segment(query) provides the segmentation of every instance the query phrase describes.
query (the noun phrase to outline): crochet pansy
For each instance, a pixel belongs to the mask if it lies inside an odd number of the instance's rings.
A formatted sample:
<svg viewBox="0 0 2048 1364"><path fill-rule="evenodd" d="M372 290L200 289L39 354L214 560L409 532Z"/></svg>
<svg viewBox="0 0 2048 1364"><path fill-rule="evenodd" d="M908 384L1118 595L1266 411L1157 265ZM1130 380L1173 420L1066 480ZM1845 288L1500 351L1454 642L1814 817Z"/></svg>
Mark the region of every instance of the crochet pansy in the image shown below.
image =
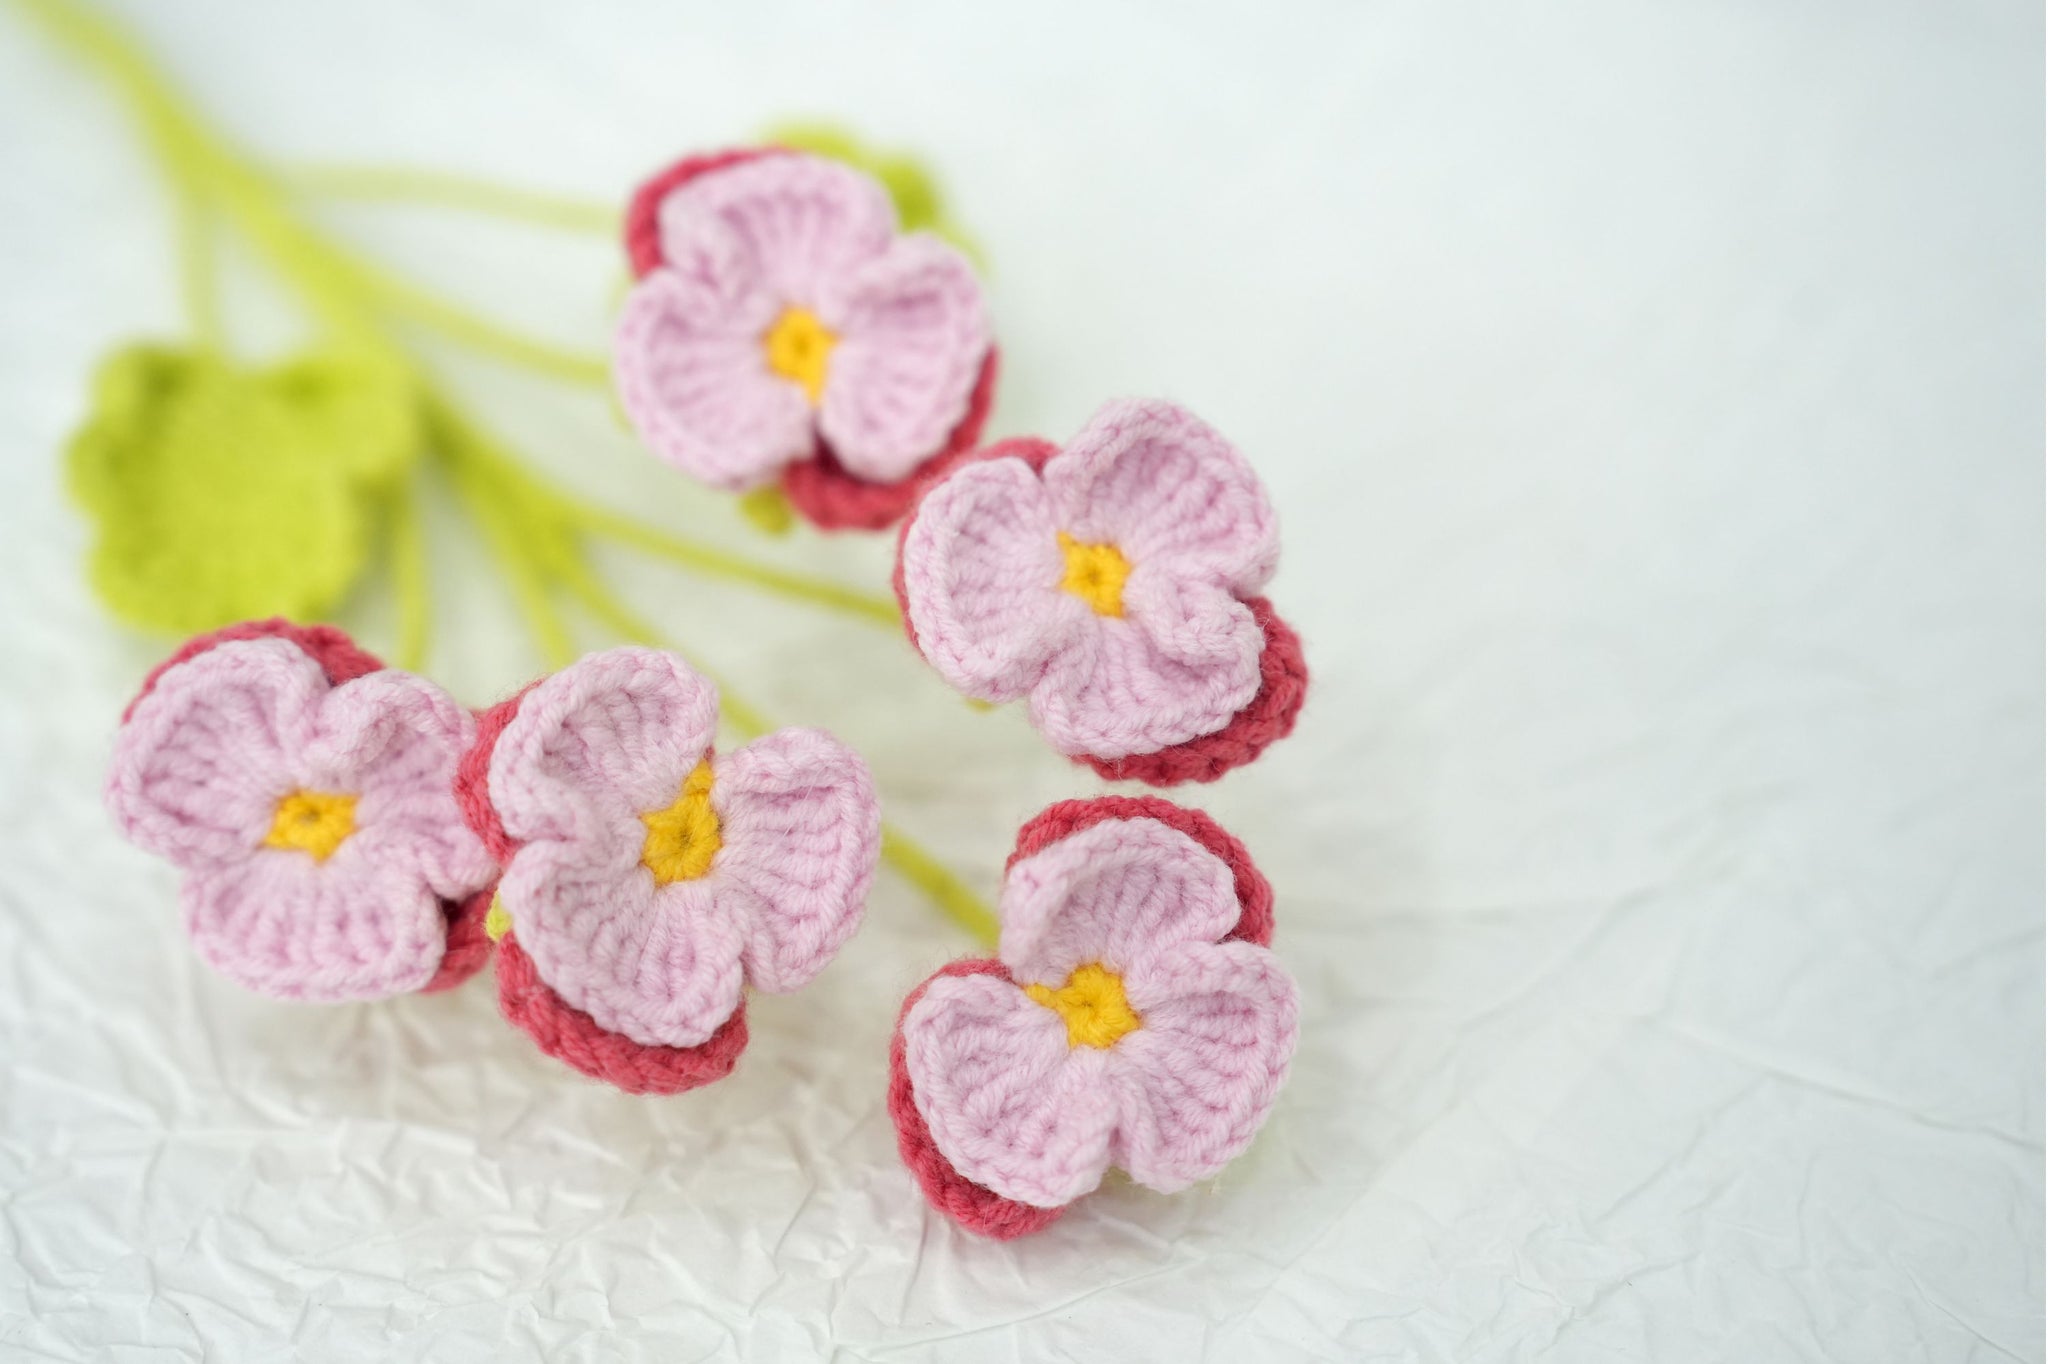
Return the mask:
<svg viewBox="0 0 2048 1364"><path fill-rule="evenodd" d="M795 990L820 972L858 926L879 853L879 809L867 769L856 754L822 731L789 728L714 758L717 696L711 684L670 653L629 646L591 655L486 713L456 781L465 815L506 868L492 912L503 1012L550 1053L586 1073L634 1092L676 1093L729 1074L746 1042L742 983L773 992Z"/></svg>
<svg viewBox="0 0 2048 1364"><path fill-rule="evenodd" d="M778 478L793 507L821 527L879 529L899 518L923 480L973 445L988 411L996 362L979 283L961 252L927 232L899 233L896 210L881 183L842 162L776 147L686 159L639 189L628 214L625 243L637 281L624 304L615 335L615 377L623 409L653 453L695 478L726 489L754 489Z"/></svg>
<svg viewBox="0 0 2048 1364"><path fill-rule="evenodd" d="M1055 748L1111 778L1133 778L1157 785L1210 780L1251 759L1292 729L1307 688L1300 640L1258 593L1276 569L1279 536L1265 492L1244 459L1219 433L1182 408L1156 400L1108 404L1063 450L1038 439L1002 442L952 472L923 495L902 533L896 582L913 642L949 683L970 696L993 703L1028 698L1031 720Z"/></svg>
<svg viewBox="0 0 2048 1364"><path fill-rule="evenodd" d="M1169 1194L1212 1176L1247 1147L1271 1108L1296 1044L1297 1000L1294 984L1270 950L1272 893L1240 844L1205 816L1155 798L1106 798L1055 804L1025 827L1010 862L1000 904L1002 926L997 958L952 963L922 984L905 1002L892 1043L889 1103L903 1157L932 1203L971 1231L1004 1239L1042 1228L1116 1165L1145 1187Z"/></svg>
<svg viewBox="0 0 2048 1364"><path fill-rule="evenodd" d="M456 807L450 781L476 730L472 716L431 682L384 666L331 627L300 628L276 619L237 626L196 639L152 673L124 716L106 785L107 808L124 836L183 870L182 901L188 932L203 958L243 986L273 997L314 1001L363 999L449 987L475 972L489 954L482 923L497 868Z"/></svg>

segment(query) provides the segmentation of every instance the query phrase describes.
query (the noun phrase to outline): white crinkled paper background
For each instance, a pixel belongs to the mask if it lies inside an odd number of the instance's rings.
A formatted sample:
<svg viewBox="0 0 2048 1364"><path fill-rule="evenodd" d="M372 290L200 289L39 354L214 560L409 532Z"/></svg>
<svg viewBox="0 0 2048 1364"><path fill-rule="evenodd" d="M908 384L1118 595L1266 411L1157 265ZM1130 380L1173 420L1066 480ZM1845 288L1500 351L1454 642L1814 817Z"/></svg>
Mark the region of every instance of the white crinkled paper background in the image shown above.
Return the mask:
<svg viewBox="0 0 2048 1364"><path fill-rule="evenodd" d="M1254 1151L1213 1185L1171 1200L1119 1186L1025 1244L977 1243L921 1209L882 1109L886 1038L901 995L967 941L885 874L862 935L808 992L757 1002L753 1044L730 1082L669 1101L614 1095L544 1060L496 1018L488 985L370 1008L279 1008L204 973L178 938L172 875L111 836L95 793L112 722L160 644L117 630L89 599L56 458L97 357L121 339L180 327L165 199L111 100L0 9L0 867L0 1355L10 1359L433 1360L2040 1360L2042 1348L2042 13L2015 3L1094 5L823 7L405 3L142 6L120 6L219 121L277 157L433 166L608 199L674 152L742 139L775 116L817 112L928 155L988 252L1006 371L992 432L1068 435L1109 395L1179 398L1232 434L1269 478L1288 543L1274 597L1306 637L1317 686L1298 737L1196 800L1245 838L1280 888L1278 949L1303 983L1304 1035L1292 1082ZM621 558L610 565L638 603L782 718L830 726L870 756L893 815L990 890L1015 825L1047 801L1097 788L1037 745L1018 714L973 714L885 633ZM592 396L451 354L448 369L521 451L604 501L856 582L883 581L879 542L755 539L726 505L655 467ZM326 216L356 241L504 319L582 347L601 346L618 260L608 243L409 208L349 206ZM471 540L437 508L438 676L481 704L537 669ZM347 622L387 646L389 611L369 600ZM244 295L246 335L275 340L277 315Z"/></svg>

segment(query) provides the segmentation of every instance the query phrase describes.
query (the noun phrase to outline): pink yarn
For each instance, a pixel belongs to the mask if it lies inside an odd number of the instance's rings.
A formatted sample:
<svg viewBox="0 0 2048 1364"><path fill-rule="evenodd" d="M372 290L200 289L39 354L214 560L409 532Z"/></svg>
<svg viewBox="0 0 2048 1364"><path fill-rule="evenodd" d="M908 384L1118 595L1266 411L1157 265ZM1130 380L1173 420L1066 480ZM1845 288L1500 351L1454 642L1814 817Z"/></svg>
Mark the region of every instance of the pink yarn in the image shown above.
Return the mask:
<svg viewBox="0 0 2048 1364"><path fill-rule="evenodd" d="M825 470L868 484L897 485L972 442L979 426L976 392L993 378L990 337L978 282L960 253L927 233L898 236L893 205L879 183L841 163L799 152L700 158L675 167L639 192L628 220L628 251L640 276L621 313L615 340L615 375L628 417L655 454L702 481L734 489L760 486L792 464L830 454ZM816 409L802 385L769 369L763 339L790 307L809 311L834 337ZM836 518L832 524L874 524L888 500L833 496L829 478L798 478L799 509Z"/></svg>
<svg viewBox="0 0 2048 1364"><path fill-rule="evenodd" d="M783 149L775 147L756 147L685 156L641 184L631 198L623 224L623 243L634 278L642 278L664 263L661 245L661 207L671 193L703 174L765 156L782 154Z"/></svg>
<svg viewBox="0 0 2048 1364"><path fill-rule="evenodd" d="M445 950L435 974L421 989L421 993L439 993L459 986L477 974L492 958L494 945L489 939L486 924L494 887L488 887L461 901L443 901L443 910L447 921Z"/></svg>
<svg viewBox="0 0 2048 1364"><path fill-rule="evenodd" d="M1271 577L1278 554L1277 530L1262 488L1237 451L1194 415L1163 401L1110 403L1066 448L1046 456L1043 443L1009 443L960 467L920 498L900 539L897 583L913 641L944 678L967 695L998 703L1027 697L1033 722L1057 749L1108 774L1154 781L1207 780L1252 757L1291 728L1306 688L1298 640L1254 593ZM1083 544L1113 546L1129 565L1116 614L1105 614L1062 586L1067 567L1061 536Z"/></svg>
<svg viewBox="0 0 2048 1364"><path fill-rule="evenodd" d="M904 479L894 483L873 483L849 474L826 443L821 440L815 457L784 466L781 486L792 507L807 520L824 529L884 530L895 524L928 486L940 479L970 455L991 408L999 363L999 351L991 346L969 399L968 409L941 449Z"/></svg>
<svg viewBox="0 0 2048 1364"><path fill-rule="evenodd" d="M542 981L530 957L519 947L515 935L509 935L499 944L497 972L500 1010L507 1019L533 1039L542 1051L584 1074L634 1094L673 1095L722 1079L731 1073L749 1038L743 1001L701 1045L687 1048L641 1045L599 1026L589 1015L570 1006Z"/></svg>
<svg viewBox="0 0 2048 1364"><path fill-rule="evenodd" d="M136 696L124 710L121 719L125 723L165 672L225 642L276 637L289 640L317 661L330 682L338 684L386 667L382 660L359 647L343 630L331 625L299 626L279 616L263 620L242 622L193 637L147 674Z"/></svg>
<svg viewBox="0 0 2048 1364"><path fill-rule="evenodd" d="M1270 894L1236 842L1190 811L1165 819L1077 802L1054 807L1025 828L1002 891L999 962L957 964L931 978L906 1003L892 1048L892 1108L904 1157L935 1204L971 1229L1005 1236L1036 1228L1012 1206L1054 1211L1094 1188L1112 1164L1150 1188L1170 1193L1215 1174L1248 1145L1271 1108L1296 1043L1299 1010L1293 983L1269 950L1251 939L1270 930ZM1106 1046L1071 1044L1063 1018L1021 987L1058 988L1077 968L1092 965L1114 972L1139 1024Z"/></svg>
<svg viewBox="0 0 2048 1364"><path fill-rule="evenodd" d="M181 896L188 932L202 957L236 982L273 997L309 1000L374 998L424 988L436 978L449 945L448 903L465 901L492 882L497 868L463 823L448 790L458 756L475 732L470 715L429 682L391 669L358 670L376 661L338 634L262 622L189 644L174 663L153 673L118 733L106 788L108 810L125 837L185 871ZM325 858L267 843L281 801L301 790L353 797L351 829ZM328 668L348 676L337 685Z"/></svg>
<svg viewBox="0 0 2048 1364"><path fill-rule="evenodd" d="M799 988L818 973L858 926L879 854L879 808L866 767L853 752L819 730L787 729L713 759L717 704L714 688L675 656L641 647L596 653L531 688L486 719L487 737L457 779L472 826L510 854L497 895L539 980L597 1027L644 1047L695 1048L717 1033L739 1007L742 981L775 993ZM641 815L670 807L699 763L709 761L720 845L703 876L659 885L641 861L647 830Z"/></svg>
<svg viewBox="0 0 2048 1364"><path fill-rule="evenodd" d="M1028 821L1020 830L1005 867L1006 872L1022 859L1042 851L1062 839L1107 820L1152 820L1188 836L1230 869L1239 915L1225 939L1270 946L1274 923L1274 896L1270 882L1258 869L1244 844L1206 813L1153 796L1104 796L1056 802Z"/></svg>
<svg viewBox="0 0 2048 1364"><path fill-rule="evenodd" d="M1300 638L1263 596L1244 599L1266 641L1259 660L1260 688L1247 706L1235 714L1223 729L1152 753L1106 758L1083 754L1073 756L1108 780L1139 780L1158 787L1187 782L1210 782L1258 757L1269 746L1292 732L1306 697L1308 672Z"/></svg>
<svg viewBox="0 0 2048 1364"><path fill-rule="evenodd" d="M1006 1199L960 1174L938 1149L917 1105L905 1058L904 1021L935 980L983 974L1008 982L1008 973L998 961L966 960L947 964L912 991L901 1008L891 1042L887 1106L897 1130L899 1154L931 1204L970 1231L999 1240L1008 1240L1043 1229L1061 1216L1065 1207L1040 1208Z"/></svg>

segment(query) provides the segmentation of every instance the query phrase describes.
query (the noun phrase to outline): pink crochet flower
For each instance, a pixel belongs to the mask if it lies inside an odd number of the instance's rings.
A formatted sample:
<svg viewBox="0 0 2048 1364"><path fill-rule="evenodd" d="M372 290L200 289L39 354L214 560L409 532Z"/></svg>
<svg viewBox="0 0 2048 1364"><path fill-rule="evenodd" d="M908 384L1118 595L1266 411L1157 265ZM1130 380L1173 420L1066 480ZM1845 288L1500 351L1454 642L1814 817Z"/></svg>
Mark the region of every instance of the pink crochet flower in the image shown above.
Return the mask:
<svg viewBox="0 0 2048 1364"><path fill-rule="evenodd" d="M1005 441L952 472L923 495L902 532L896 581L912 641L948 682L969 696L995 703L1028 698L1031 720L1055 748L1107 776L1165 784L1210 780L1251 759L1291 730L1306 692L1300 641L1258 593L1274 572L1279 548L1274 516L1256 476L1232 445L1193 415L1165 401L1124 401L1108 404L1064 450L1042 441Z"/></svg>
<svg viewBox="0 0 2048 1364"><path fill-rule="evenodd" d="M718 699L712 685L672 654L629 646L591 655L488 712L457 778L457 794L472 825L506 865L492 917L500 939L501 1002L507 1015L547 1051L584 1072L637 1092L677 1092L728 1074L745 1042L742 984L773 992L793 991L815 977L857 928L879 854L879 809L866 767L854 752L819 730L787 729L713 758Z"/></svg>
<svg viewBox="0 0 2048 1364"><path fill-rule="evenodd" d="M122 720L106 786L108 810L126 838L184 870L182 900L188 931L202 958L236 982L272 997L314 1001L365 999L451 986L476 971L488 953L480 925L497 867L462 819L449 788L457 763L476 732L471 715L428 681L383 666L334 629L267 620L201 636L152 674Z"/></svg>
<svg viewBox="0 0 2048 1364"><path fill-rule="evenodd" d="M979 284L961 253L929 233L898 234L895 208L881 184L850 166L823 157L771 148L687 159L641 188L627 217L626 247L638 280L626 300L615 334L615 376L622 405L640 436L660 458L712 486L746 490L780 478L793 507L822 527L879 529L898 519L923 480L974 444L992 396L995 359Z"/></svg>
<svg viewBox="0 0 2048 1364"><path fill-rule="evenodd" d="M1272 893L1240 844L1203 815L1154 799L1103 799L1055 804L1022 830L1001 897L1002 928L997 960L955 962L926 981L906 1001L892 1045L890 1107L903 1157L932 1203L971 1230L1004 1239L1039 1229L1096 1186L1113 1164L1150 1189L1171 1193L1214 1175L1247 1147L1273 1105L1296 1043L1297 1001L1294 984L1269 949Z"/></svg>

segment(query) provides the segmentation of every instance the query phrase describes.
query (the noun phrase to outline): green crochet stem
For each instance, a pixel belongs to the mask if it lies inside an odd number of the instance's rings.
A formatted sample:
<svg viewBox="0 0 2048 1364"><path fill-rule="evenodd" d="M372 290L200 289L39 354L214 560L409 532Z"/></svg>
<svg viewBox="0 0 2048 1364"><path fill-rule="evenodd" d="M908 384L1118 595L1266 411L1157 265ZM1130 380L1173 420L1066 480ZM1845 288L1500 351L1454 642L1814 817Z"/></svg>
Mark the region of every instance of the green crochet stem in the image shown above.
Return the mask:
<svg viewBox="0 0 2048 1364"><path fill-rule="evenodd" d="M286 185L298 193L332 199L416 203L517 220L552 229L616 236L621 217L614 206L510 187L475 178L422 169L351 165L295 165L282 170Z"/></svg>
<svg viewBox="0 0 2048 1364"><path fill-rule="evenodd" d="M587 541L597 536L668 559L686 569L826 607L893 630L900 625L894 601L770 566L651 527L576 498L542 480L476 423L405 351L390 325L395 321L424 324L486 353L574 382L609 384L605 362L517 335L357 258L299 218L282 183L234 151L153 69L135 45L109 21L73 0L14 0L61 44L117 85L171 179L179 204L181 281L195 329L206 346L225 347L213 273L213 225L221 218L240 230L337 340L401 369L418 398L432 467L445 477L477 523L540 652L554 668L574 660L577 646L556 601L565 592L599 622L625 638L660 645L658 634L621 602L590 565ZM370 197L406 197L576 227L598 225L586 206L454 178L407 172L332 171L298 176L301 189ZM393 493L390 571L398 609L398 659L416 669L427 654L431 603L416 489L408 484ZM996 941L996 916L966 885L899 829L884 825L882 858L986 946ZM728 727L747 739L773 729L768 717L716 678Z"/></svg>

